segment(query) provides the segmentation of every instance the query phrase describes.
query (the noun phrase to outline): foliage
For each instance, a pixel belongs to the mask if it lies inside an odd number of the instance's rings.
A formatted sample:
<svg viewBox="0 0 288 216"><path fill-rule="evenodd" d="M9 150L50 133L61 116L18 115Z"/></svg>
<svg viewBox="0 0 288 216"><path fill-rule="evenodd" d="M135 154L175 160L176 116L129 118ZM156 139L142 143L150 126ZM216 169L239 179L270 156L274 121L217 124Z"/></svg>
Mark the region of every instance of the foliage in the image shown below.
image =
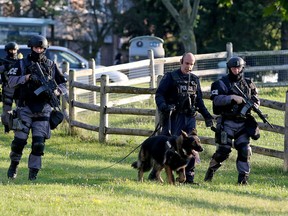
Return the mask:
<svg viewBox="0 0 288 216"><path fill-rule="evenodd" d="M166 56L170 56L181 55L185 50L183 43L183 36L181 32L190 29L194 31L197 44L197 53L205 53L223 51L227 42L232 42L236 51L265 50L271 50L280 49L282 44L282 49L286 49L288 45L284 46L286 35L285 30L288 26L286 22L288 4L286 0L269 1L255 0L201 0L199 6L199 11L193 25L186 22L186 24L179 26L178 20L166 8L161 0L150 0L140 1L136 0L126 1L106 1L100 4L101 1L85 1L85 3L74 1L70 4L68 10L61 11L67 3L64 1L29 0L19 1L11 0L13 1L4 1L0 3L3 9L2 12L4 16L24 16L61 18L63 24L60 28L67 33L61 33L62 40L71 40L79 47L85 51L83 55L87 58L95 58L100 48L105 46L105 41L112 32L118 36L128 39L132 37L144 35L154 35L164 39L164 45ZM163 2L171 2L175 10L182 19L185 20L184 14L194 8L186 6L196 1L173 1L163 0ZM128 43L124 43L123 49L128 49ZM55 34L59 33L56 29Z"/></svg>
<svg viewBox="0 0 288 216"><path fill-rule="evenodd" d="M0 5L2 6L3 10L2 12L4 16L27 17L31 16L35 18L43 18L41 17L48 18L52 16L52 17L58 14L58 12L55 8L65 5L64 3L58 0L25 0L21 1L17 0L13 0L11 1L2 1Z"/></svg>
<svg viewBox="0 0 288 216"><path fill-rule="evenodd" d="M223 0L216 1L214 0L201 0L199 7L199 11L194 30L197 43L197 53L204 53L224 51L227 42L232 42L236 50L241 51L269 50L280 49L281 45L281 18L276 12L269 17L264 16L266 7L269 7L270 1L263 1L259 0L253 1L237 0L239 1ZM139 36L145 34L153 34L165 40L164 45L166 56L181 55L184 50L183 46L180 42L180 28L173 19L171 14L166 10L163 5L159 4L160 0L154 1L148 0L146 1L136 1L134 6L124 14L117 24L117 34L129 37ZM181 1L173 1L173 5L177 11L181 9ZM144 20L148 20L147 25L144 25ZM149 31L153 25L153 32ZM121 32L122 28L125 31Z"/></svg>
<svg viewBox="0 0 288 216"><path fill-rule="evenodd" d="M64 28L66 27L69 34L70 39L77 41L79 46L84 50L89 50L83 55L87 58L95 58L102 46L104 46L107 37L111 36L114 23L116 19L115 16L118 14L116 0L112 1L106 1L101 3L100 1L87 1L86 4L73 9L72 11L65 11L59 16L60 20L64 23ZM73 29L77 29L77 31L71 31L71 27Z"/></svg>
<svg viewBox="0 0 288 216"><path fill-rule="evenodd" d="M169 13L160 0L148 0L144 1L132 0L133 7L130 8L122 14L118 14L116 18L116 25L114 29L114 33L122 36L132 38L137 36L148 35L153 35L164 39L165 41L164 45L166 52L168 55L180 55L184 50L183 46L179 39L179 27L173 19L173 18ZM123 49L128 49L129 43L123 43ZM175 3L179 5L179 2Z"/></svg>
<svg viewBox="0 0 288 216"><path fill-rule="evenodd" d="M208 0L201 0L202 4L199 10L200 21L196 33L196 35L199 52L204 53L219 51L224 49L227 42L232 42L235 51L244 51L271 50L280 48L280 39L281 35L279 30L281 26L280 18L276 15L269 17L263 17L263 11L268 4L260 0L253 1L239 0L228 6L222 3L218 4L214 1Z"/></svg>

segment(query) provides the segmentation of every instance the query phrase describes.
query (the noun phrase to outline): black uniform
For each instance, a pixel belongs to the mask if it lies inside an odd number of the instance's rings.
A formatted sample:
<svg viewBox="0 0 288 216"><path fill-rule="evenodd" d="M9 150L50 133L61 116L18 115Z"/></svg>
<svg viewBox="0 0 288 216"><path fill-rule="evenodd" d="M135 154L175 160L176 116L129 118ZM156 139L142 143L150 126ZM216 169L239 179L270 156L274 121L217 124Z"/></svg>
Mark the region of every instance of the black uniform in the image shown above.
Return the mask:
<svg viewBox="0 0 288 216"><path fill-rule="evenodd" d="M8 72L16 62L18 58L17 52L13 53L10 53L9 50L13 49L18 50L18 45L14 42L10 42L5 45L5 50L7 53L7 55L1 63L2 63L0 67L1 78L2 90L2 94L1 99L3 103L3 111L1 117L1 121L4 126L4 133L8 133L10 129L8 125L9 125L10 114L12 111L13 98L14 92L14 88L10 88L8 85Z"/></svg>
<svg viewBox="0 0 288 216"><path fill-rule="evenodd" d="M257 90L255 84L249 79L245 79L243 76L243 71L237 76L233 75L230 70L229 74L223 77L211 85L211 99L213 102L213 113L220 116L217 119L217 123L215 136L215 140L217 144L217 148L211 159L210 164L205 177L204 181L211 181L215 172L229 156L233 145L238 153L236 163L238 174L238 184L247 184L250 171L250 165L249 161L251 153L252 153L250 145L250 138L257 139L260 137L259 133L259 129L255 120L251 115L250 110L244 115L241 112L245 104L246 103L237 104L233 99L232 95L237 95L237 93L231 89L235 83L249 98L253 98L254 103L259 105L260 103L257 94ZM237 64L233 67L237 67L243 64L244 66L244 60L238 57L233 57L231 62Z"/></svg>
<svg viewBox="0 0 288 216"><path fill-rule="evenodd" d="M11 151L10 155L11 163L7 173L8 177L14 179L17 173L17 166L21 159L23 150L27 142L28 136L31 129L32 135L32 150L29 156L28 164L29 170L29 180L35 180L38 172L41 168L42 157L44 154L45 140L50 138L51 134L50 126L49 122L50 116L52 110L51 105L51 97L45 90L38 95L36 95L34 91L42 85L33 75L33 66L36 62L39 63L45 77L50 80L55 80L58 86L55 90L63 94L67 92L65 86L66 80L59 70L56 64L45 56L45 53L37 53L33 51L23 60L19 60L9 72L9 85L15 88L15 92L14 96L17 100L17 115L18 123L14 129L15 134L14 139L11 144ZM40 43L39 48L44 40L48 45L47 39L41 36L36 36L36 42ZM30 45L32 47L37 47L38 43ZM27 81L28 74L31 74ZM44 48L48 48L46 47L44 43Z"/></svg>

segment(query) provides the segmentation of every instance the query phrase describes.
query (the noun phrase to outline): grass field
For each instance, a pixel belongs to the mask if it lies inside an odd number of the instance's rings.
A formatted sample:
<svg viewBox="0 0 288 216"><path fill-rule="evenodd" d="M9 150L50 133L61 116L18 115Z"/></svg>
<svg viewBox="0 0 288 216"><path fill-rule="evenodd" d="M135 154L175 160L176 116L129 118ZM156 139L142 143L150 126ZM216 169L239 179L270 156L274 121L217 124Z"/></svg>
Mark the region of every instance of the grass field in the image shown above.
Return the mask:
<svg viewBox="0 0 288 216"><path fill-rule="evenodd" d="M109 135L109 141L104 144L98 143L96 133L79 130L76 136L66 136L66 125L64 124L54 131L51 139L46 142L45 156L43 158L43 169L39 172L38 179L34 182L28 181L27 161L30 150L30 144L25 148L22 161L19 166L18 178L13 181L9 181L6 176L9 161L10 143L14 137L11 131L7 136L2 133L4 127L0 127L1 142L0 147L0 215L110 215L229 215L288 215L288 174L283 171L283 160L257 154L253 154L251 159L252 169L248 186L237 186L236 155L235 149L219 170L211 183L204 183L203 179L211 156L215 150L215 146L202 144L205 149L201 156L201 162L196 168L195 182L200 182L200 186L188 185L178 185L174 186L146 181L142 183L137 182L137 171L131 168L130 164L137 159L138 149L120 163L116 163L131 152L146 138L114 135ZM253 141L253 144L267 147L283 151L284 136L262 131L260 140ZM283 102L285 101L285 89L261 89L261 98L271 99ZM110 119L116 125L131 125L138 128L137 120L126 116ZM264 109L272 118L268 119L273 123L283 125L283 115ZM203 122L198 122L198 134L202 136L207 134L212 136L212 132L204 127ZM141 127L146 128L153 128L154 122L150 119L142 118ZM163 172L162 177L166 177Z"/></svg>

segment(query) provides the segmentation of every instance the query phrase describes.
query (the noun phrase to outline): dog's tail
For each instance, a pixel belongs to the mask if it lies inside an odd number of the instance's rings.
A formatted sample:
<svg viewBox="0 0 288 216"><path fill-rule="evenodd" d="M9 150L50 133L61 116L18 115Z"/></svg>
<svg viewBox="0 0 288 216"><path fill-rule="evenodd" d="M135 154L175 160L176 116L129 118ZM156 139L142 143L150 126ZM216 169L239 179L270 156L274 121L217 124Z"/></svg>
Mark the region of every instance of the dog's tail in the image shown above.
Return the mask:
<svg viewBox="0 0 288 216"><path fill-rule="evenodd" d="M136 169L138 169L138 161L136 161L132 163L131 166L132 167Z"/></svg>

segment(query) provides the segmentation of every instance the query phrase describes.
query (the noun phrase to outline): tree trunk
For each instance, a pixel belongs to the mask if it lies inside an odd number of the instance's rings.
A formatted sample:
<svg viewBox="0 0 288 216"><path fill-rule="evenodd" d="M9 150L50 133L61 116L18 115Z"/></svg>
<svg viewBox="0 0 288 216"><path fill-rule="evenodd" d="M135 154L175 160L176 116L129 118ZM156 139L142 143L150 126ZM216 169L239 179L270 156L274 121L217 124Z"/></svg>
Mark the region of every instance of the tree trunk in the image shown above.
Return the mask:
<svg viewBox="0 0 288 216"><path fill-rule="evenodd" d="M194 30L189 28L185 28L186 26L184 23L185 27L184 25L182 29L180 32L181 41L182 41L185 51L186 52L191 52L195 54L197 53L197 46L195 37Z"/></svg>
<svg viewBox="0 0 288 216"><path fill-rule="evenodd" d="M172 6L171 0L162 0L162 2L173 17L177 23L180 29L180 38L183 44L186 53L187 52L191 52L195 54L197 53L196 38L195 39L194 28L194 24L198 13L198 9L200 1L201 0L194 0L193 3L193 9L191 6L190 0L183 0L183 5L182 9L178 12L173 5Z"/></svg>

